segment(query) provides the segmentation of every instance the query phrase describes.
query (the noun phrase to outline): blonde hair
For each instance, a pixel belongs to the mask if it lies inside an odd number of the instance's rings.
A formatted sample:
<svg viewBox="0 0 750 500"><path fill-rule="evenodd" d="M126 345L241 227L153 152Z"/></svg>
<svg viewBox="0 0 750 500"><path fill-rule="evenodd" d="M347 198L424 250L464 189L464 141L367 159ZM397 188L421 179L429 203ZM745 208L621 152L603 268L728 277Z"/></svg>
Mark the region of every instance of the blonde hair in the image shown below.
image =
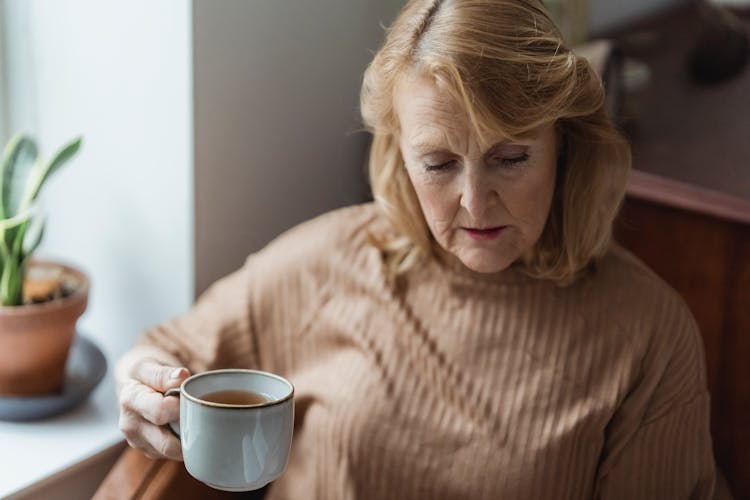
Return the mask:
<svg viewBox="0 0 750 500"><path fill-rule="evenodd" d="M565 46L560 33L539 0L410 0L387 32L386 41L367 68L361 92L361 110L365 126L373 135L369 161L370 182L375 200L391 224L395 234L378 239L378 246L385 253L391 278L398 278L427 258L433 257L436 243L431 234L406 170L399 146L399 123L394 108L394 89L399 78L410 73L428 77L462 105L477 136L482 140L494 131L514 141L544 124L555 122L558 132L558 173L554 197L546 225L534 248L524 255L519 265L527 275L569 284L597 258L605 254L611 242L613 221L623 198L631 161L630 146L605 113L602 83L588 63Z"/></svg>

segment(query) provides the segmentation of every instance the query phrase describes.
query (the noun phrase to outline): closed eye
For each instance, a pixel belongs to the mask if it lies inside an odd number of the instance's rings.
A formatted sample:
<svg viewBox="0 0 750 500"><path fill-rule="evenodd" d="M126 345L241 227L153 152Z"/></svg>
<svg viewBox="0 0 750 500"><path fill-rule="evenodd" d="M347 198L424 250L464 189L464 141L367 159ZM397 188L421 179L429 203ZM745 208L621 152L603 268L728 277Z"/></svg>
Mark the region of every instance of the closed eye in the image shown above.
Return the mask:
<svg viewBox="0 0 750 500"><path fill-rule="evenodd" d="M424 167L427 172L438 172L446 170L455 164L456 160L451 160L444 163L432 165L427 164Z"/></svg>
<svg viewBox="0 0 750 500"><path fill-rule="evenodd" d="M495 160L499 160L503 166L512 167L516 166L525 162L529 159L529 154L525 153L522 155L510 158L492 158Z"/></svg>
<svg viewBox="0 0 750 500"><path fill-rule="evenodd" d="M515 157L508 158L496 157L492 158L495 162L499 162L503 167L514 167L526 162L529 158L529 153L525 153ZM451 160L447 162L439 164L425 165L424 167L427 172L439 172L447 170L455 164L456 160Z"/></svg>

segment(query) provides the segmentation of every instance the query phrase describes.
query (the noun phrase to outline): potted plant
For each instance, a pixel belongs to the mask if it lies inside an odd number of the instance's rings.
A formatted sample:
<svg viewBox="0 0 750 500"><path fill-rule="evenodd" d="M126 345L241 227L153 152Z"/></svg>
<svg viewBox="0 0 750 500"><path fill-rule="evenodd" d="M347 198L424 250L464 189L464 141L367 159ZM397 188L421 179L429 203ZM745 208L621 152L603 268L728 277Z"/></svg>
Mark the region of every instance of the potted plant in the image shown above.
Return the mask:
<svg viewBox="0 0 750 500"><path fill-rule="evenodd" d="M81 144L80 138L71 141L58 150L48 162L40 160L35 142L27 136L19 134L12 138L4 149L0 166L0 396L28 396L52 393L60 388L64 379L66 361L75 333L75 324L87 306L89 283L87 277L80 271L58 263L36 260L31 257L42 240L45 222L37 201L41 188L51 176L77 154Z"/></svg>

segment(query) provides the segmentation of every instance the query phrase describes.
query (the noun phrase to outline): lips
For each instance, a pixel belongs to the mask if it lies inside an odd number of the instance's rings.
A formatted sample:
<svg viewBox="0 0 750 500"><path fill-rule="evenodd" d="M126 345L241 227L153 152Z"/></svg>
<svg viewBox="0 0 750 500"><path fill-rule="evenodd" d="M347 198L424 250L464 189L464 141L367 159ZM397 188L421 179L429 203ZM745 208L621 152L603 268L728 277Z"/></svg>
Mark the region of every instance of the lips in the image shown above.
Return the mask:
<svg viewBox="0 0 750 500"><path fill-rule="evenodd" d="M490 240L498 237L507 226L495 226L497 227L481 228L462 228L469 236L476 240Z"/></svg>

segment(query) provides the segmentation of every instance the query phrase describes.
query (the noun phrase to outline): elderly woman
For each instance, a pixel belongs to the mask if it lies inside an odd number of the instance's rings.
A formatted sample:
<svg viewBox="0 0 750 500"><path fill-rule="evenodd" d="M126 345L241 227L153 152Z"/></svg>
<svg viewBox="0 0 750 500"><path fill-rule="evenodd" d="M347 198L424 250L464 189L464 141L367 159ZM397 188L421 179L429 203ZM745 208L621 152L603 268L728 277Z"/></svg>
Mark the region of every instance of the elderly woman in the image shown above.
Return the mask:
<svg viewBox="0 0 750 500"><path fill-rule="evenodd" d="M287 472L268 489L269 499L710 499L718 489L709 426L709 404L701 336L683 300L640 262L610 240L612 223L622 199L630 166L629 147L605 114L602 85L587 62L570 51L539 0L414 0L407 3L366 72L360 100L364 121L373 136L369 167L375 202L334 211L294 228L248 258L241 269L213 285L187 314L147 331L117 366L122 428L130 444L154 457L181 458L180 444L163 426L178 417L178 401L160 394L192 373L219 367L257 368L284 375L296 385L295 435Z"/></svg>

